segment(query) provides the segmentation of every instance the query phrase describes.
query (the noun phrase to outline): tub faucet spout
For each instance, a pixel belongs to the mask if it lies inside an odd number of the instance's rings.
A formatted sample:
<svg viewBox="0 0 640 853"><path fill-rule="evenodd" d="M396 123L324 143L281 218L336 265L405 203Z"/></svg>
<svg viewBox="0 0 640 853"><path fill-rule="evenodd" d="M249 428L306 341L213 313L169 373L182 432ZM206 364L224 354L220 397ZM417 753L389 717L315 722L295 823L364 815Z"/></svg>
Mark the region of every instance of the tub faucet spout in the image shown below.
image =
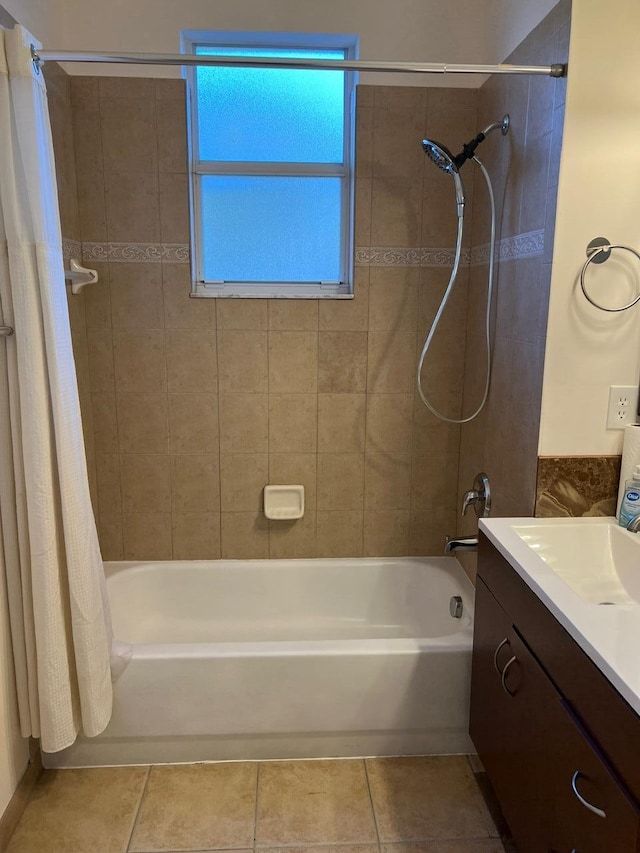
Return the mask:
<svg viewBox="0 0 640 853"><path fill-rule="evenodd" d="M477 551L478 547L478 538L473 536L454 538L447 536L446 539L444 552L446 556L457 551Z"/></svg>

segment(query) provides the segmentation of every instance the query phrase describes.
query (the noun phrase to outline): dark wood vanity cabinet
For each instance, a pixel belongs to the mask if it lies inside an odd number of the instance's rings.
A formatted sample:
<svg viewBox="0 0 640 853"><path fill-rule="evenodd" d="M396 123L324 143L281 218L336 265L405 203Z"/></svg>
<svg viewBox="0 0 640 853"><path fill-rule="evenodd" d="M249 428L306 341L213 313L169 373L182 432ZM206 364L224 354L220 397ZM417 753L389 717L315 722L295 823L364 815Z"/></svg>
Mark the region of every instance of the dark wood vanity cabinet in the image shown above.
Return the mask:
<svg viewBox="0 0 640 853"><path fill-rule="evenodd" d="M558 756L556 775L554 818L549 849L557 853L575 851L579 853L592 853L608 851L636 851L638 847L638 811L630 795L622 786L588 735L573 717L571 710L567 706L562 727L562 742ZM594 812L584 804L592 806L601 813Z"/></svg>
<svg viewBox="0 0 640 853"><path fill-rule="evenodd" d="M555 763L557 725L562 711L557 693L514 629L511 621L479 577L476 588L476 613L472 678L470 734L488 773L509 826L517 836L522 850L547 850L552 828L553 792L548 785L549 765Z"/></svg>
<svg viewBox="0 0 640 853"><path fill-rule="evenodd" d="M640 719L486 537L481 537L477 578L471 697L470 734L492 783L520 853L639 853L640 813Z"/></svg>

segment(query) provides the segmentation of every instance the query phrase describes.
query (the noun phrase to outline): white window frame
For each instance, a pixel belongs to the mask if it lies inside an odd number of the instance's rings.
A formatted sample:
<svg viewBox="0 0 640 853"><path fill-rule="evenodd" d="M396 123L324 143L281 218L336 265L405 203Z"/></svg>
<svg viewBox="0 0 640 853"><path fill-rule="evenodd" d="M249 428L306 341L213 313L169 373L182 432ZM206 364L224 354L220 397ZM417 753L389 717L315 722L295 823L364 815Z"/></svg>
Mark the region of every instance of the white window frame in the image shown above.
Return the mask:
<svg viewBox="0 0 640 853"><path fill-rule="evenodd" d="M196 89L196 68L186 67L189 148L192 291L193 297L310 298L353 299L354 237L354 179L355 93L358 72L345 70L344 148L342 164L255 163L200 161L198 146L198 109ZM232 175L337 176L342 182L341 227L341 280L336 282L283 282L205 281L203 267L203 238L200 195L201 176L212 175ZM358 59L358 37L353 35L210 31L182 32L182 53L195 53L198 47L209 46L297 49L340 49L345 51L345 59Z"/></svg>

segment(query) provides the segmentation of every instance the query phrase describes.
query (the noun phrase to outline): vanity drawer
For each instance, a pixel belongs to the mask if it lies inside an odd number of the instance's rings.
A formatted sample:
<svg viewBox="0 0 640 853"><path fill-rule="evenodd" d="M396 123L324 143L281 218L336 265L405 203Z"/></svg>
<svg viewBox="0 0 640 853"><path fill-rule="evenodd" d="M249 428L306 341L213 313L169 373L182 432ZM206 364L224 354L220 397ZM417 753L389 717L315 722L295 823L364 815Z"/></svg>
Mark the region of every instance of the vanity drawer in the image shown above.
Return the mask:
<svg viewBox="0 0 640 853"><path fill-rule="evenodd" d="M563 741L554 770L556 775L555 805L551 849L556 853L603 853L610 850L619 853L636 853L638 842L639 811L619 781L568 707L563 703L565 718L562 727Z"/></svg>

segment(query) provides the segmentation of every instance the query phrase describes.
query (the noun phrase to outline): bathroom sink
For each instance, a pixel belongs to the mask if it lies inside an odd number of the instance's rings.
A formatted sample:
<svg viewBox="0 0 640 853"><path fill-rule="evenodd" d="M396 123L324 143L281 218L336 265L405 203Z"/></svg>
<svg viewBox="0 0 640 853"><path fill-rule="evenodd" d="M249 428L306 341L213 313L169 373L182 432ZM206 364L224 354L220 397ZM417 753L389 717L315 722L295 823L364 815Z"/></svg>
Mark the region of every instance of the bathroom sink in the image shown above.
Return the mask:
<svg viewBox="0 0 640 853"><path fill-rule="evenodd" d="M633 534L620 527L612 519L597 523L565 523L556 525L547 523L513 525L512 529L546 566L586 602L593 604L640 605L640 534Z"/></svg>

